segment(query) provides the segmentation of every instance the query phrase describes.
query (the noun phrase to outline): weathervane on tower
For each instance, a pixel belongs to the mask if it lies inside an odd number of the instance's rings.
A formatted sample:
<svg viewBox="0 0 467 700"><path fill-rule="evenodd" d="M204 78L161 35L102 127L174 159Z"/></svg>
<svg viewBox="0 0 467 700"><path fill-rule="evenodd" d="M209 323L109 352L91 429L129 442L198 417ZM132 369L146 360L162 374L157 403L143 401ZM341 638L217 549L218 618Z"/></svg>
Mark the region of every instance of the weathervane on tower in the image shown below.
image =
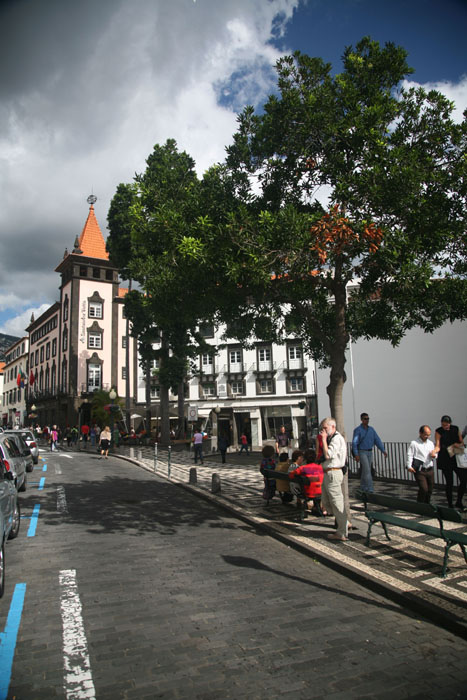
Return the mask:
<svg viewBox="0 0 467 700"><path fill-rule="evenodd" d="M92 206L97 201L97 197L93 194L92 193L89 197L88 195L87 202Z"/></svg>

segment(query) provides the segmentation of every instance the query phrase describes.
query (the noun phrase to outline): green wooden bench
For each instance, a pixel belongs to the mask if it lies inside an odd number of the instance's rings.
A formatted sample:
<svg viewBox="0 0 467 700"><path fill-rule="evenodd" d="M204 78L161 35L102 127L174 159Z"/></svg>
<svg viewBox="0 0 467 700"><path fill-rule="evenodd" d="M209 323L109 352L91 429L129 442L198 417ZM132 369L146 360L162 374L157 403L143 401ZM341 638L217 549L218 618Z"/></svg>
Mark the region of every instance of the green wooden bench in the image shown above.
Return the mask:
<svg viewBox="0 0 467 700"><path fill-rule="evenodd" d="M442 578L446 577L449 552L452 546L457 544L461 547L466 563L467 559L466 547L467 543L467 533L444 528L444 522L462 523L462 516L458 511L452 508L431 504L427 504L386 495L359 491L358 495L363 501L365 508L365 514L369 521L366 540L366 545L369 546L372 527L376 523L381 523L387 539L391 539L387 530L387 525L393 525L443 540L445 544L442 572ZM424 518L439 521L437 526L431 525L418 519L409 519L393 513L401 511ZM378 506L386 509L379 510L370 509L369 506Z"/></svg>

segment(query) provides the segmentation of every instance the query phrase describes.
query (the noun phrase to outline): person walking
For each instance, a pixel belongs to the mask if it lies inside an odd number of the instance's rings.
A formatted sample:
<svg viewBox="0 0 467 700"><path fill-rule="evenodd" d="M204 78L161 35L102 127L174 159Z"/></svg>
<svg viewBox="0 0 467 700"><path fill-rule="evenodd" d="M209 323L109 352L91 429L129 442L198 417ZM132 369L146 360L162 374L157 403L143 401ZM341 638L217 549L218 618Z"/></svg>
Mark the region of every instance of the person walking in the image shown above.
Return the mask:
<svg viewBox="0 0 467 700"><path fill-rule="evenodd" d="M284 425L282 425L276 437L275 450L276 448L276 454L280 454L284 452L288 455L289 451L290 439L287 433Z"/></svg>
<svg viewBox="0 0 467 700"><path fill-rule="evenodd" d="M345 509L344 496L342 488L342 482L344 477L343 468L346 462L347 450L345 439L336 429L336 419L329 417L323 420L321 432L324 460L322 464L324 475L322 485L322 508L333 513L336 519L337 531L328 535L328 539L343 541L347 540L348 530L348 519Z"/></svg>
<svg viewBox="0 0 467 700"><path fill-rule="evenodd" d="M241 447L240 446L239 455L244 450L245 450L247 455L248 455L248 440L247 436L245 432L242 432L240 439L240 443Z"/></svg>
<svg viewBox="0 0 467 700"><path fill-rule="evenodd" d="M55 424L50 432L50 447L51 451L56 451L57 449L58 434L56 425Z"/></svg>
<svg viewBox="0 0 467 700"><path fill-rule="evenodd" d="M218 448L221 455L222 464L226 464L226 455L227 449L229 446L229 442L225 434L226 433L221 433L221 434L218 438Z"/></svg>
<svg viewBox="0 0 467 700"><path fill-rule="evenodd" d="M361 469L361 479L360 486L362 490L371 493L374 491L372 474L373 458L373 448L376 446L384 455L387 459L387 453L383 443L374 429L369 424L369 415L365 412L360 415L361 424L354 429L352 443L352 452L357 463L360 463Z"/></svg>
<svg viewBox="0 0 467 700"><path fill-rule="evenodd" d="M431 439L431 430L429 425L422 425L419 430L419 437L410 443L407 453L407 469L414 474L416 480L419 488L417 498L417 502L426 503L430 503L431 495L433 491L434 483L434 477L433 460L436 455L436 451L435 446Z"/></svg>
<svg viewBox="0 0 467 700"><path fill-rule="evenodd" d="M194 463L197 464L199 457L201 465L203 463L203 450L202 452L203 444L203 439L204 437L202 431L198 428L195 433L193 437L194 451Z"/></svg>
<svg viewBox="0 0 467 700"><path fill-rule="evenodd" d="M104 430L100 432L99 442L101 453L100 459L103 457L108 460L108 453L111 442L111 432L109 426L105 426Z"/></svg>
<svg viewBox="0 0 467 700"><path fill-rule="evenodd" d="M446 486L446 496L449 507L452 507L453 497L453 474L456 473L459 481L457 494L456 507L462 511L463 505L462 500L466 490L467 482L467 470L458 468L455 454L452 457L447 449L452 446L460 448L464 447L463 439L458 426L452 424L451 416L443 415L441 419L441 426L436 429L435 434L435 447L437 455L437 467L442 470Z"/></svg>

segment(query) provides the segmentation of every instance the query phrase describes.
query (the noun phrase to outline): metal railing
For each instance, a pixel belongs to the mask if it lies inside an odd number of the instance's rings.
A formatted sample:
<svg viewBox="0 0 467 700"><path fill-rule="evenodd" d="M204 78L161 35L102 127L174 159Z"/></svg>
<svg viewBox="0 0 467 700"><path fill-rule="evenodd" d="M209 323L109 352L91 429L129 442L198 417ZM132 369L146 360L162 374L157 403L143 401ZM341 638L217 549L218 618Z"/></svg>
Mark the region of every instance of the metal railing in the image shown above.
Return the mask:
<svg viewBox="0 0 467 700"><path fill-rule="evenodd" d="M410 442L385 442L385 447L388 455L387 459L378 449L373 449L373 464L376 478L403 483L413 483L413 475L409 473L406 466L407 452ZM359 476L360 465L355 460L352 454L351 443L347 443L349 471L349 475L355 477ZM435 485L442 485L444 482L441 470L436 468L436 461L435 459L434 480Z"/></svg>

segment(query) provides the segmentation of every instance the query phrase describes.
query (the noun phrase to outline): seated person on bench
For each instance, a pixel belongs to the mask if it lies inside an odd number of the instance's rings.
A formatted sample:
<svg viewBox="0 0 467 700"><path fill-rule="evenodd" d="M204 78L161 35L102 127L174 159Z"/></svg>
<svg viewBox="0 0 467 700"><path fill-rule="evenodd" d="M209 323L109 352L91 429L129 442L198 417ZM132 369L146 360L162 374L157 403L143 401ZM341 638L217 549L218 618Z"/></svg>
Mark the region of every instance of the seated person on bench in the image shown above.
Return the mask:
<svg viewBox="0 0 467 700"><path fill-rule="evenodd" d="M306 462L289 472L289 480L291 478L290 491L297 496L297 505L301 505L300 497L302 493L302 487L306 498L314 501L312 511L316 515L321 516L325 515L321 508L321 487L324 475L322 466L315 462L316 456L315 451L311 449L305 450L303 461ZM302 485L298 483L293 483L293 479L297 476L307 477L310 483ZM294 461L294 453L291 460Z"/></svg>

